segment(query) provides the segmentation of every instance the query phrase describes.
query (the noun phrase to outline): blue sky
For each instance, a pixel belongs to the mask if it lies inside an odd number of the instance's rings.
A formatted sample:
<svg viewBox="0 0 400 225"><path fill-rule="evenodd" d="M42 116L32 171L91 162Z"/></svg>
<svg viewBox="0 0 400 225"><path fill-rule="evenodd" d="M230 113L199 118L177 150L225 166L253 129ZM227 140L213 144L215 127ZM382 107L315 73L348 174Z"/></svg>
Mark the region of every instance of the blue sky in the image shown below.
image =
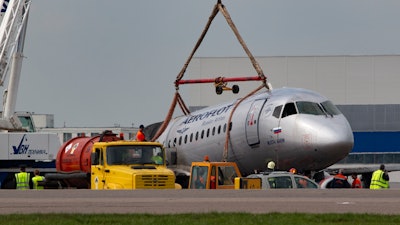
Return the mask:
<svg viewBox="0 0 400 225"><path fill-rule="evenodd" d="M207 21L217 0L154 0L150 1L120 0L109 1L100 0L69 1L65 0L32 0L25 47L25 58L23 62L17 105L17 111L29 111L41 114L55 114L55 127L67 126L71 127L112 126L116 124L121 126L144 125L163 120L168 110L175 90L173 82L193 48ZM354 55L371 55L400 54L400 0L339 0L335 1L319 0L222 0L253 56ZM220 56L225 57L246 56L223 17L220 13L215 19L206 37L195 56L202 57ZM268 73L267 67L262 69Z"/></svg>

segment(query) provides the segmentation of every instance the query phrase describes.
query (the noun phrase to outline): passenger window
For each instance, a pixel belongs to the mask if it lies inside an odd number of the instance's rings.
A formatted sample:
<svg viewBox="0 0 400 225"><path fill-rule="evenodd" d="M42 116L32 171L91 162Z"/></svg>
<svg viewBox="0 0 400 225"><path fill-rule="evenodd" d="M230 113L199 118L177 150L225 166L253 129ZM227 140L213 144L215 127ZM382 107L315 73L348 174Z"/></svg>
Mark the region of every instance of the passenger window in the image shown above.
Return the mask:
<svg viewBox="0 0 400 225"><path fill-rule="evenodd" d="M184 142L186 145L187 141L187 135L185 135Z"/></svg>
<svg viewBox="0 0 400 225"><path fill-rule="evenodd" d="M196 142L198 140L199 132L197 130L195 138Z"/></svg>
<svg viewBox="0 0 400 225"><path fill-rule="evenodd" d="M208 127L206 137L208 138L210 133L210 129Z"/></svg>
<svg viewBox="0 0 400 225"><path fill-rule="evenodd" d="M180 136L179 139L179 145L183 144L182 143L182 136Z"/></svg>
<svg viewBox="0 0 400 225"><path fill-rule="evenodd" d="M205 138L204 137L204 130L202 130L201 135L201 139Z"/></svg>
<svg viewBox="0 0 400 225"><path fill-rule="evenodd" d="M293 103L287 103L284 108L282 115L282 118L295 114L297 114L296 107L295 109L295 104Z"/></svg>
<svg viewBox="0 0 400 225"><path fill-rule="evenodd" d="M215 127L213 127L212 132L213 137L215 134Z"/></svg>
<svg viewBox="0 0 400 225"><path fill-rule="evenodd" d="M297 188L318 188L315 186L316 185L312 183L305 178L301 177L294 177L295 179L295 183L296 181Z"/></svg>
<svg viewBox="0 0 400 225"><path fill-rule="evenodd" d="M293 188L292 181L290 177L288 176L284 176L280 177L272 177L268 178L268 183L269 181L270 188L275 189L282 189Z"/></svg>
<svg viewBox="0 0 400 225"><path fill-rule="evenodd" d="M219 125L218 128L218 134L220 134L221 130L221 125Z"/></svg>
<svg viewBox="0 0 400 225"><path fill-rule="evenodd" d="M190 136L190 142L194 141L193 140L193 133L191 133Z"/></svg>

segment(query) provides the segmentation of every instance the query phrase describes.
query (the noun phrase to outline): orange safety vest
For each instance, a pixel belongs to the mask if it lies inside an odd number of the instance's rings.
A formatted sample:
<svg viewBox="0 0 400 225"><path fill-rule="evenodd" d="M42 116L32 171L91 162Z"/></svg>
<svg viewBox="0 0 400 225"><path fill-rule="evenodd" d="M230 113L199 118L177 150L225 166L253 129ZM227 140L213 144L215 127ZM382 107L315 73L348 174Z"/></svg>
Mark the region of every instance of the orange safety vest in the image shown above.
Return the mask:
<svg viewBox="0 0 400 225"><path fill-rule="evenodd" d="M362 188L362 186L361 182L359 178L357 178L353 180L352 184L352 188Z"/></svg>
<svg viewBox="0 0 400 225"><path fill-rule="evenodd" d="M136 135L136 140L139 141L145 141L145 136L143 132L139 130Z"/></svg>

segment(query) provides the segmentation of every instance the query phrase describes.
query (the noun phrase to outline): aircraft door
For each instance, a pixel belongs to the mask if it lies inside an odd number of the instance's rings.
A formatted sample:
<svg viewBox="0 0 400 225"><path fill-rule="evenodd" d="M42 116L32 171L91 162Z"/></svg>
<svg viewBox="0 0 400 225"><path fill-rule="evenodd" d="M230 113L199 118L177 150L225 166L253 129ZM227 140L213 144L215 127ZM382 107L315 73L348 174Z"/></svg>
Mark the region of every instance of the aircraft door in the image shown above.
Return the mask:
<svg viewBox="0 0 400 225"><path fill-rule="evenodd" d="M259 118L261 110L265 102L265 99L258 99L253 102L249 110L247 115L245 127L246 135L247 142L249 146L253 146L258 144L260 143L259 132Z"/></svg>

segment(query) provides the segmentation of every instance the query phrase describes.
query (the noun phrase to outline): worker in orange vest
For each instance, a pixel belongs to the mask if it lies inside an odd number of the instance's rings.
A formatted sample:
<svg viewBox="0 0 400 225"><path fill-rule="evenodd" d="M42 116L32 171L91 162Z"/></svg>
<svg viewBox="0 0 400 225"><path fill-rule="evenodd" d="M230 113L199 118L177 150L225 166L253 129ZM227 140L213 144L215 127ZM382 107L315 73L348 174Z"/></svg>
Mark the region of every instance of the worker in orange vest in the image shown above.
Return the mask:
<svg viewBox="0 0 400 225"><path fill-rule="evenodd" d="M351 187L348 181L347 182L347 177L343 175L342 171L340 168L338 172L334 177L334 178L331 183L330 188L349 188Z"/></svg>
<svg viewBox="0 0 400 225"><path fill-rule="evenodd" d="M352 176L353 180L352 184L352 188L362 188L361 180L359 179L356 173L353 173Z"/></svg>
<svg viewBox="0 0 400 225"><path fill-rule="evenodd" d="M144 127L144 125L140 125L139 128L139 129L136 135L136 140L139 141L146 141L145 135L143 131Z"/></svg>

